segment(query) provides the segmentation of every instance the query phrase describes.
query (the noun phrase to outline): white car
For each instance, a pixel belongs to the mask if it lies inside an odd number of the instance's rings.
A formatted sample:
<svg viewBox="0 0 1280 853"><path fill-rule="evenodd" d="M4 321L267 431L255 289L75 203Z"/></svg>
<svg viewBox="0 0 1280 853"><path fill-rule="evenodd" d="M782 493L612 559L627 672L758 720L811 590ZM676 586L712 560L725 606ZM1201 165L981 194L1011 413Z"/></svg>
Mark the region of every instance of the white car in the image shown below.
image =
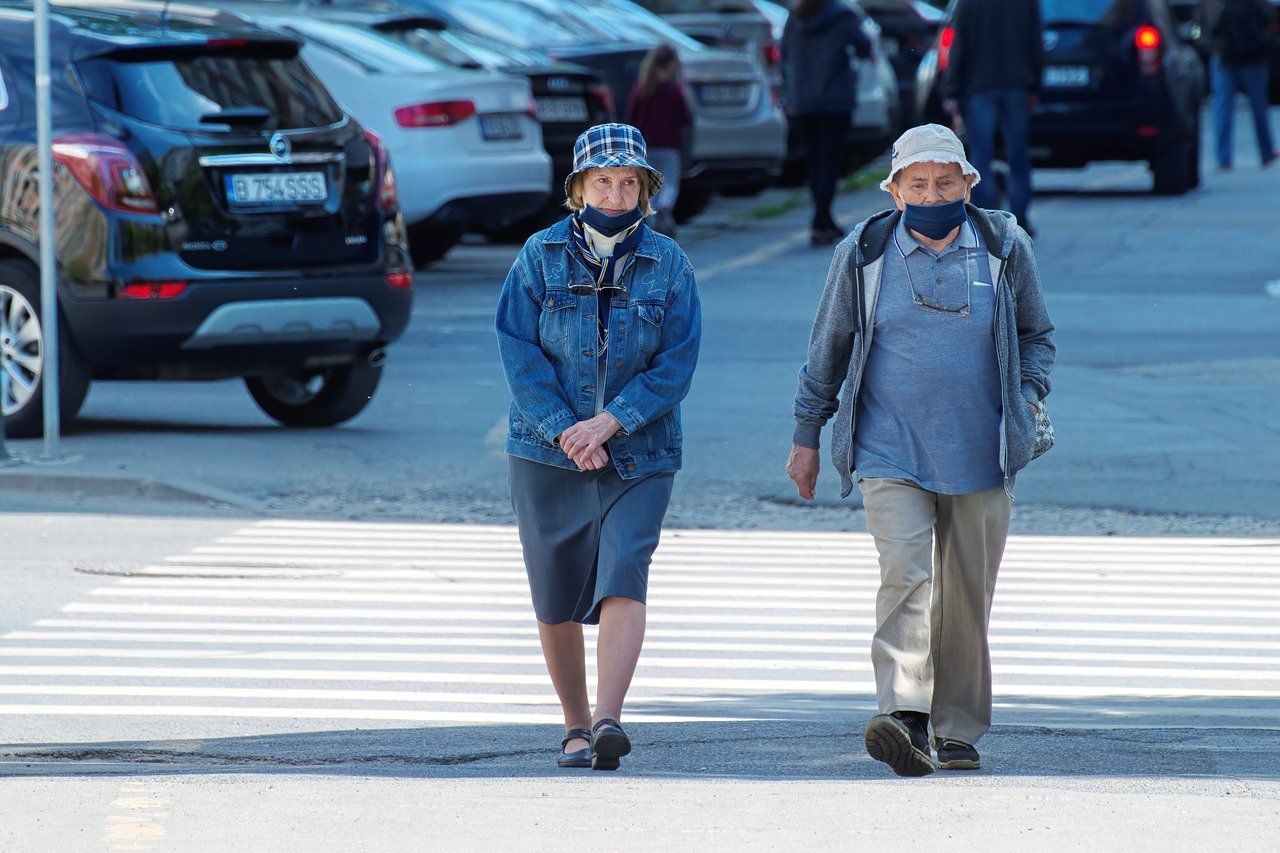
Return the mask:
<svg viewBox="0 0 1280 853"><path fill-rule="evenodd" d="M439 259L467 232L511 223L542 209L551 194L552 162L543 145L528 78L485 71L453 68L414 51L385 35L351 23L248 13L257 22L303 41L302 57L341 104L366 127L379 134L391 155L414 262L420 265Z"/></svg>

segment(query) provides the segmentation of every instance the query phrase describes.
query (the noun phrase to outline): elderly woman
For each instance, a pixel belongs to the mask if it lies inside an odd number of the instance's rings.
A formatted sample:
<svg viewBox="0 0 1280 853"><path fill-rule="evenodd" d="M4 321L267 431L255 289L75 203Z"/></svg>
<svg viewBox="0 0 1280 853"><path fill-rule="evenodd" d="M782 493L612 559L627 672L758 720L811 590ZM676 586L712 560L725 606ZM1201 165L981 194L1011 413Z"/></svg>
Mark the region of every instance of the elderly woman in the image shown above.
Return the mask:
<svg viewBox="0 0 1280 853"><path fill-rule="evenodd" d="M700 342L700 304L693 270L678 244L643 224L664 176L647 163L645 141L636 127L605 123L586 130L575 142L573 171L564 182L570 216L527 240L506 279L497 308L496 329L502 361L512 397L508 428L509 480L544 658L563 709L566 729L557 765L613 771L632 746L619 721L643 641L648 570L681 460L680 402L689 390ZM593 714L587 692L583 624L598 624L596 706Z"/></svg>

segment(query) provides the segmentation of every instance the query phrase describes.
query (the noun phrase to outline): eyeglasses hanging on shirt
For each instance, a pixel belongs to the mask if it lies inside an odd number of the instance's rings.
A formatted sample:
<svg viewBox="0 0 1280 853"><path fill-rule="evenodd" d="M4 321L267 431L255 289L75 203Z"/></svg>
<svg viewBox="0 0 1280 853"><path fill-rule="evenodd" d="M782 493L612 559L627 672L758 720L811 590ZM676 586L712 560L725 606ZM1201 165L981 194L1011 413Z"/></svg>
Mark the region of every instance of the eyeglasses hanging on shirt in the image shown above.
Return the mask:
<svg viewBox="0 0 1280 853"><path fill-rule="evenodd" d="M975 275L976 261L981 252L967 247L958 247L956 251L962 252L965 277L963 287L955 287L945 280L940 283L935 279L929 283L933 286L924 288L918 287L911 273L910 264L900 244L896 229L894 235L894 243L903 261L904 270L913 294L913 304L924 310L936 313L963 316L969 316L971 308L971 289ZM972 232L972 224L966 221L963 226ZM972 236L976 242L976 233Z"/></svg>

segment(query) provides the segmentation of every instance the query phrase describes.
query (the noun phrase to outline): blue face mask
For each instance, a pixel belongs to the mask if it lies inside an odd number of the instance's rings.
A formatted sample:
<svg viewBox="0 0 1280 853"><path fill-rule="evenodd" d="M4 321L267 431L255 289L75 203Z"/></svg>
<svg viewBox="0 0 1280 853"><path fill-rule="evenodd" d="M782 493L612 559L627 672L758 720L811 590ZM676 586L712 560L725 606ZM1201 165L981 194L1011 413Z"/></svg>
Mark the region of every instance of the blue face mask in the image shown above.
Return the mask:
<svg viewBox="0 0 1280 853"><path fill-rule="evenodd" d="M638 205L633 209L614 215L605 214L602 210L587 204L577 215L582 222L606 237L612 237L629 228L643 218L643 214Z"/></svg>
<svg viewBox="0 0 1280 853"><path fill-rule="evenodd" d="M934 240L941 240L966 220L965 202L963 198L954 201L931 205L920 205L905 203L904 223L907 228Z"/></svg>

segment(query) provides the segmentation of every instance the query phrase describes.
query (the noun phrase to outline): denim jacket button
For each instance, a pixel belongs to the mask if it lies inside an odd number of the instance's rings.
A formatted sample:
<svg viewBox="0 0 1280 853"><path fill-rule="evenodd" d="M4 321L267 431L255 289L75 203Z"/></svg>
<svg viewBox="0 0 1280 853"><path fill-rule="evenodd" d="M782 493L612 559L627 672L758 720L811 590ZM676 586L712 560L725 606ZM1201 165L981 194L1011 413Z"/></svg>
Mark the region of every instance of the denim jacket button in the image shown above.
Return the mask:
<svg viewBox="0 0 1280 853"><path fill-rule="evenodd" d="M616 360L615 365L618 369L622 369L624 364L622 360Z"/></svg>
<svg viewBox="0 0 1280 853"><path fill-rule="evenodd" d="M636 465L633 463L629 463L626 467L628 472L634 472L636 469Z"/></svg>

